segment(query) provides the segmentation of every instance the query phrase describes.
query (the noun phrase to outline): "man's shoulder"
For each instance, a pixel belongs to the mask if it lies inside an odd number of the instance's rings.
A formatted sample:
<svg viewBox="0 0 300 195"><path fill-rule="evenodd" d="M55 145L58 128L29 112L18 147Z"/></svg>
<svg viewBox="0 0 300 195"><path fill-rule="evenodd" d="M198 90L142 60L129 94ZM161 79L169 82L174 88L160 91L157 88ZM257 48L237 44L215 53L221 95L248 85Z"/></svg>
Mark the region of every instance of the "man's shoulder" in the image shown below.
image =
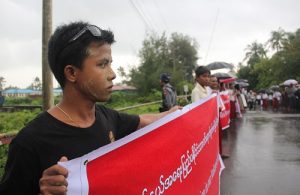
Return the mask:
<svg viewBox="0 0 300 195"><path fill-rule="evenodd" d="M47 112L44 112L39 114L25 126L19 131L17 135L14 139L14 141L21 142L25 142L23 141L27 140L26 142L30 141L31 140L35 140L37 135L44 129L46 125L49 128L51 125L48 120L49 116L48 116Z"/></svg>

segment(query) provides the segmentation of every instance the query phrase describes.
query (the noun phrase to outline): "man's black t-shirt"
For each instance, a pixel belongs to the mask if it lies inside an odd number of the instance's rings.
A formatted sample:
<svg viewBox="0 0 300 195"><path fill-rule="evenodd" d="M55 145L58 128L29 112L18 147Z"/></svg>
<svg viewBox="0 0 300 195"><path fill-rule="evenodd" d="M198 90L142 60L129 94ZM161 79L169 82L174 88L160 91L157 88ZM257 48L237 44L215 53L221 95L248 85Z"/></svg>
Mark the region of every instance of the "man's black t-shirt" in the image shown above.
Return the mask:
<svg viewBox="0 0 300 195"><path fill-rule="evenodd" d="M19 132L17 136L10 145L8 157L4 175L1 182L0 189L0 195L8 194L12 195L23 194L39 194L39 180L44 170L57 163L62 156L66 156L70 160L79 157L111 142L109 135L111 131L117 140L131 133L137 129L139 122L139 117L135 115L128 115L100 106L96 106L96 119L93 125L87 128L81 128L72 126L59 121L47 112L42 113Z"/></svg>

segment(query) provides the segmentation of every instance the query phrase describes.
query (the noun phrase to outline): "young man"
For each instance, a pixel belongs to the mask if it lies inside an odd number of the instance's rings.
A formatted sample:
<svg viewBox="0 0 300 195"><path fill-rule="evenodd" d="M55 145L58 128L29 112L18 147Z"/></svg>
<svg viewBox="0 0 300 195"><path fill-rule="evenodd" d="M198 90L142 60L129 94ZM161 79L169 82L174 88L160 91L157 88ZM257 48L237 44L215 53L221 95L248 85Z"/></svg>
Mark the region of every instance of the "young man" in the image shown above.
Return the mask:
<svg viewBox="0 0 300 195"><path fill-rule="evenodd" d="M168 82L170 82L170 76L166 73L162 73L160 76L160 84L162 88L162 105L159 109L160 112L168 111L169 110L176 105L177 105L177 96L175 90L172 85Z"/></svg>
<svg viewBox="0 0 300 195"><path fill-rule="evenodd" d="M196 80L196 84L193 90L192 89L191 99L192 97L192 102L194 102L200 99L207 97L209 94L209 92L207 86L209 85L210 77L210 70L203 66L198 66L195 70Z"/></svg>
<svg viewBox="0 0 300 195"><path fill-rule="evenodd" d="M220 91L220 89L219 82L217 77L213 75L210 75L209 86L211 90L211 93L216 93Z"/></svg>
<svg viewBox="0 0 300 195"><path fill-rule="evenodd" d="M0 194L3 195L50 194L65 194L67 190L67 179L68 171L61 166L57 165L57 161L63 161L76 158L123 137L138 129L147 125L156 120L177 109L179 107L172 108L170 111L158 114L134 115L123 114L96 104L96 102L102 102L106 101L111 97L113 82L116 76L111 67L112 59L111 45L114 41L113 33L109 31L103 30L96 26L81 22L77 22L58 27L49 41L49 50L48 57L50 66L55 77L63 89L63 95L62 99L56 106L41 114L22 129L10 145L7 163L5 168L5 172L0 185Z"/></svg>

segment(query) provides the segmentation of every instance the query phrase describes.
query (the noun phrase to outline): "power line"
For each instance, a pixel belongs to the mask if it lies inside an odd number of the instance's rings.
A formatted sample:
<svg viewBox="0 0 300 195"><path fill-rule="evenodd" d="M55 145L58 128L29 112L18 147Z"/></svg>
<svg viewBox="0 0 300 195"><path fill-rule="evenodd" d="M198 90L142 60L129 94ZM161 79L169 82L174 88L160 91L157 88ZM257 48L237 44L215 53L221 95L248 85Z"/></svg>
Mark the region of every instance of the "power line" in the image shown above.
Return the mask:
<svg viewBox="0 0 300 195"><path fill-rule="evenodd" d="M169 28L164 17L163 16L159 6L158 5L156 0L153 0L154 3L158 11L159 15L159 17L160 17L164 27L165 27L165 29L169 31Z"/></svg>
<svg viewBox="0 0 300 195"><path fill-rule="evenodd" d="M204 59L204 64L205 64L209 53L210 49L214 34L216 25L218 19L219 13L219 8L218 8L216 16L213 27L210 38L209 42L208 47L205 58Z"/></svg>
<svg viewBox="0 0 300 195"><path fill-rule="evenodd" d="M136 4L133 0L130 0L131 4L137 12L138 13L140 17L143 21L146 27L147 28L151 30L155 30L154 29L153 25L149 21L144 13Z"/></svg>

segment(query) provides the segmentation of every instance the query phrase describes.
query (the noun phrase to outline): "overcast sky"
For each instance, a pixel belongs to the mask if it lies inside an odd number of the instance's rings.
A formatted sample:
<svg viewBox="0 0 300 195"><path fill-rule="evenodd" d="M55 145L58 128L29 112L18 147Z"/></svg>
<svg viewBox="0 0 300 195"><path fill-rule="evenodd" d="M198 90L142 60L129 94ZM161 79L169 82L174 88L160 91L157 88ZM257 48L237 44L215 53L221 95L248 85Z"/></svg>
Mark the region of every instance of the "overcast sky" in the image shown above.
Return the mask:
<svg viewBox="0 0 300 195"><path fill-rule="evenodd" d="M276 30L280 27L286 31L293 32L300 27L300 0L255 0L249 1L235 0L111 0L53 0L53 30L60 24L78 20L86 21L105 29L113 30L117 41L113 46L113 57L115 70L120 66L127 68L131 65L138 64L137 52L142 48L142 42L145 38L147 31L152 30L160 34L165 31L169 35L174 32L181 33L196 39L200 46L198 52L199 59L198 64L205 65L214 61L225 61L236 65L243 60L246 46L254 41L265 43L270 37L271 31ZM0 75L6 79L5 87L11 85L23 88L29 86L36 76L41 77L41 70L42 11L42 0L0 0L0 60Z"/></svg>

